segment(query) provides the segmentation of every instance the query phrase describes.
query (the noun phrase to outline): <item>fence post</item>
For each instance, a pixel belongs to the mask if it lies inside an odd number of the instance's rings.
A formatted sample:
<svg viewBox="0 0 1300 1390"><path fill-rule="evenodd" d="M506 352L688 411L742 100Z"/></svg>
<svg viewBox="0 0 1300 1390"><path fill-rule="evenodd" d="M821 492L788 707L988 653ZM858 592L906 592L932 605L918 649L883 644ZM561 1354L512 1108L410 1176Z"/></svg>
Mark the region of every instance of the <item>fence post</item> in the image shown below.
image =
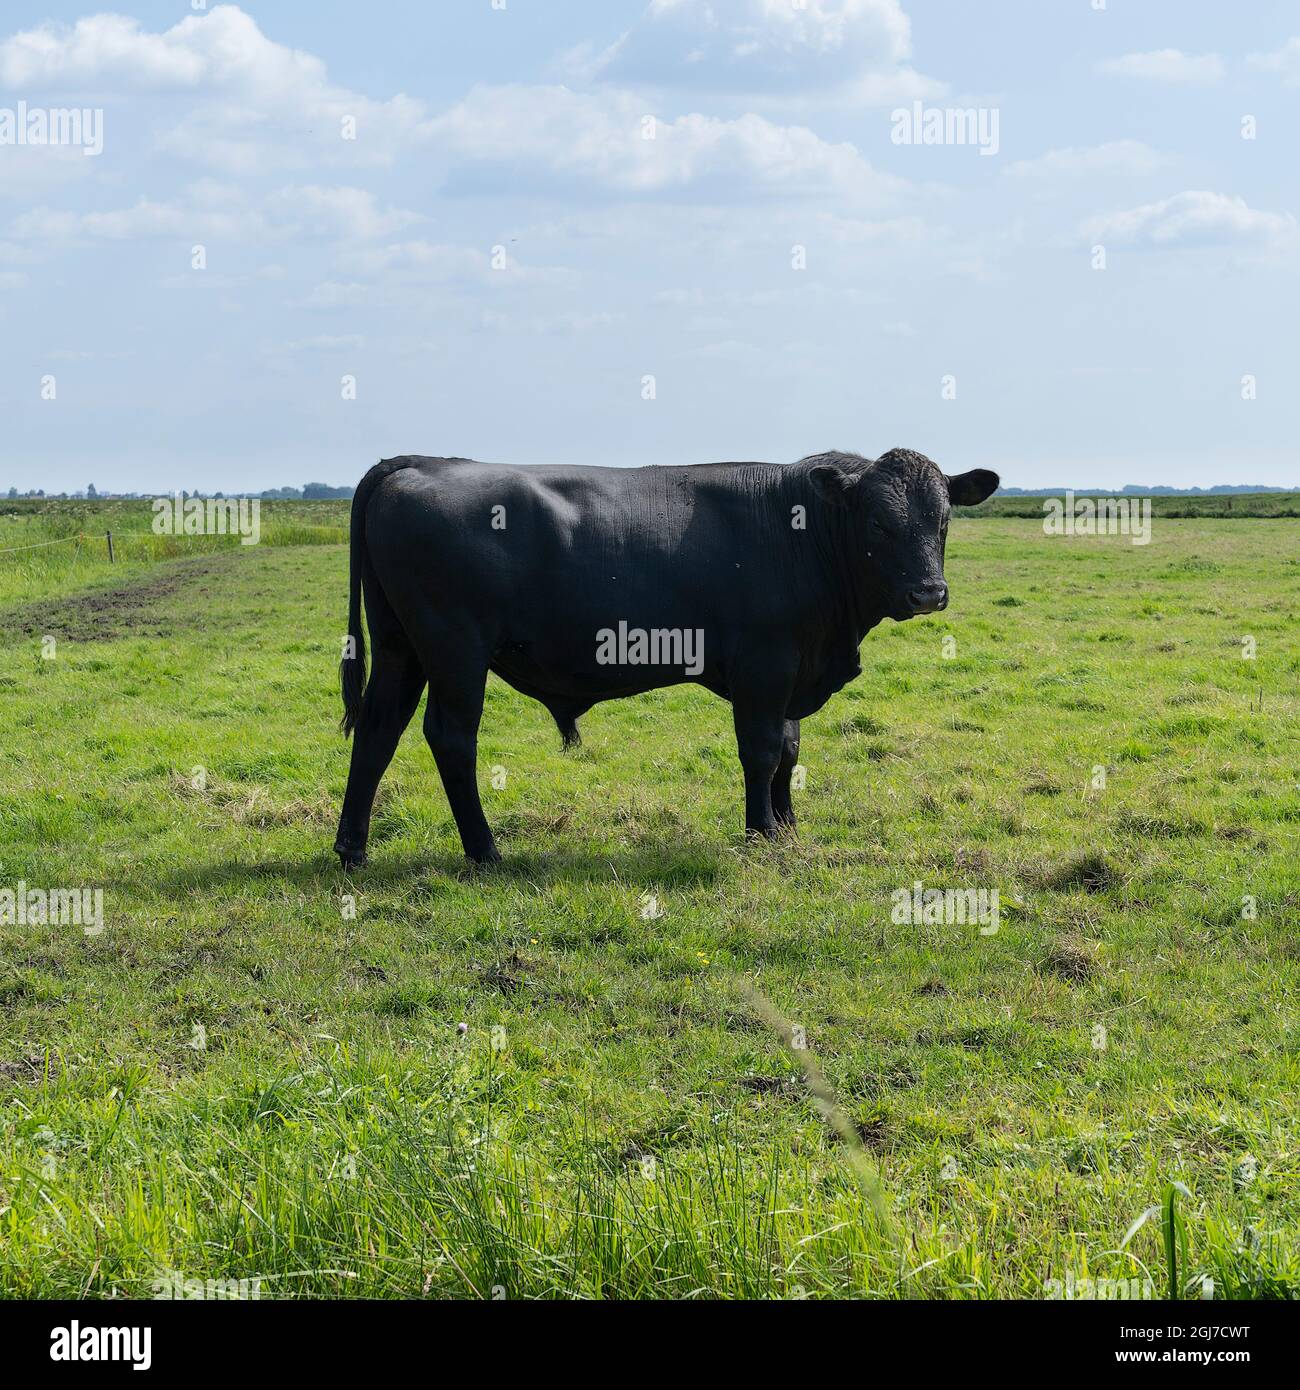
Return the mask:
<svg viewBox="0 0 1300 1390"><path fill-rule="evenodd" d="M111 529L106 534L108 549L108 554L110 563L115 563L115 558L114 554L113 541Z"/></svg>

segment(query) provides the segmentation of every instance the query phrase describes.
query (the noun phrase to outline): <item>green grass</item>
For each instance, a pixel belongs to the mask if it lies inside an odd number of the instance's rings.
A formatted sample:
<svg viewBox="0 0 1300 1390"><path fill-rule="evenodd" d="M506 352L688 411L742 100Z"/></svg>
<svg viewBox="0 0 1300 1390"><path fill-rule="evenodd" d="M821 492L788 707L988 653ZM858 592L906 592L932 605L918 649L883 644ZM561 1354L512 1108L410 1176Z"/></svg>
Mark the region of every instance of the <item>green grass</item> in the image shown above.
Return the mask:
<svg viewBox="0 0 1300 1390"><path fill-rule="evenodd" d="M240 547L240 538L228 535L176 536L153 533L154 513L149 499L91 501L47 499L1 499L0 504L0 603L99 586L119 587L137 577L152 574L159 561L208 555ZM277 501L261 503L260 546L339 545L348 539L349 501ZM113 554L110 562L108 534L112 534Z"/></svg>
<svg viewBox="0 0 1300 1390"><path fill-rule="evenodd" d="M1166 496L1156 496L1150 499L1152 516L1158 519L1222 519L1291 518L1300 517L1300 493L1292 492ZM976 509L959 509L962 515L1004 518L1017 517L1043 519L1045 498L1038 496L998 495ZM1121 496L1084 488L1074 490L1078 499ZM1060 489L1054 496L1064 499L1065 489ZM1123 494L1131 500L1133 494Z"/></svg>
<svg viewBox="0 0 1300 1390"><path fill-rule="evenodd" d="M957 521L949 543L950 611L868 636L862 677L805 724L799 843L747 847L728 707L690 686L596 708L583 722L584 748L565 755L546 712L493 681L484 718L479 772L506 866L469 872L416 719L380 792L370 870L345 880L329 852L346 772L335 677L347 602L344 546L175 543L182 559L130 548L115 566L86 550L77 564L0 555L0 886L102 886L107 929L0 925L0 1292L13 1296L144 1294L162 1277L261 1280L262 1296L1043 1297L1049 1280L1151 1277L1155 1297L1199 1295L1300 1297L1297 981L1300 974L1300 776L1297 522L1162 519L1151 543L1046 537L1033 519ZM892 923L890 894L916 881L1000 890L1001 930ZM82 516L6 515L0 546L108 525L91 504ZM266 504L263 529L321 526L342 535L346 504ZM807 1053L792 1052L764 1000L807 1035ZM838 1100L838 1130L816 1095L817 1068Z"/></svg>

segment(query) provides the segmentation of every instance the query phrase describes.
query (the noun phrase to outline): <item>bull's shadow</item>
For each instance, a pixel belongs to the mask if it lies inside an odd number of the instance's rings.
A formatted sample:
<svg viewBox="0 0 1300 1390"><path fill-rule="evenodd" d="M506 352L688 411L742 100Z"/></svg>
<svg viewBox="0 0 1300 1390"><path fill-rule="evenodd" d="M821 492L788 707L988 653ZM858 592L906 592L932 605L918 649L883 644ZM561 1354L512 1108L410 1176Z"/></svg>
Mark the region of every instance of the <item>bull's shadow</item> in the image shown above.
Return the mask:
<svg viewBox="0 0 1300 1390"><path fill-rule="evenodd" d="M211 886L274 880L288 882L305 891L353 892L407 885L434 878L481 884L485 894L498 885L590 884L617 881L630 888L686 888L714 884L723 873L730 848L724 841L713 845L694 840L666 840L656 844L636 844L608 852L572 850L512 852L507 840L503 846L505 857L501 863L485 867L470 864L461 853L448 851L423 854L396 854L379 847L364 869L343 872L334 853L325 850L302 858L202 865L170 875L159 885L165 892L180 894Z"/></svg>

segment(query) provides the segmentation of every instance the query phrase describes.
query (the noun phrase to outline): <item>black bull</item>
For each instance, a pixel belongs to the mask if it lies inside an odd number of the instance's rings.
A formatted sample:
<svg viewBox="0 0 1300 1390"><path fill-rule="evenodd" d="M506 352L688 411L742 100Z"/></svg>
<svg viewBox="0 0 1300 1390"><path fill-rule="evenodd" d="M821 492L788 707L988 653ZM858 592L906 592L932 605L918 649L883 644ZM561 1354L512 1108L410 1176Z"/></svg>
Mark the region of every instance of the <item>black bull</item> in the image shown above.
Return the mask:
<svg viewBox="0 0 1300 1390"><path fill-rule="evenodd" d="M517 467L412 455L379 463L361 481L352 504L349 648L342 665L345 730L356 733L336 846L345 868L364 864L375 791L427 683L429 690L424 726L468 858L482 863L500 858L478 796L477 739L488 670L549 708L568 746L578 740L576 720L597 702L693 680L731 703L745 786L747 831L768 837L795 823L789 788L799 749L799 723L860 672L858 648L866 633L887 617L900 621L947 606L943 561L950 504L974 505L993 493L999 478L981 469L950 478L918 452L893 450L874 461L850 454L823 454L789 465L726 463L679 467ZM361 591L369 620L373 666L366 684Z"/></svg>

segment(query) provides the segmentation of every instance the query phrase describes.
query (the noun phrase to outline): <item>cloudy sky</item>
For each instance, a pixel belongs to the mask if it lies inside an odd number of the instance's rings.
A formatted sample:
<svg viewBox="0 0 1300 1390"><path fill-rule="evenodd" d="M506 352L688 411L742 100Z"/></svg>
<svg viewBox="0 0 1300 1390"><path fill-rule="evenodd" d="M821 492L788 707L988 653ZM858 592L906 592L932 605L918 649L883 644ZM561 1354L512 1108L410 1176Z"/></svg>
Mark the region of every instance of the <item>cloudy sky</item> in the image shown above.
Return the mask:
<svg viewBox="0 0 1300 1390"><path fill-rule="evenodd" d="M987 465L1016 486L1247 482L1300 486L1298 359L1300 14L1284 0L966 0L393 0L220 4L198 0L7 0L0 24L0 487L156 491L355 481L376 458L411 451L520 462L683 463L725 458L786 460L824 449L920 448L952 471ZM103 151L15 142L25 107L103 110ZM920 102L925 113L972 110L983 116L984 143L906 143L900 117Z"/></svg>

